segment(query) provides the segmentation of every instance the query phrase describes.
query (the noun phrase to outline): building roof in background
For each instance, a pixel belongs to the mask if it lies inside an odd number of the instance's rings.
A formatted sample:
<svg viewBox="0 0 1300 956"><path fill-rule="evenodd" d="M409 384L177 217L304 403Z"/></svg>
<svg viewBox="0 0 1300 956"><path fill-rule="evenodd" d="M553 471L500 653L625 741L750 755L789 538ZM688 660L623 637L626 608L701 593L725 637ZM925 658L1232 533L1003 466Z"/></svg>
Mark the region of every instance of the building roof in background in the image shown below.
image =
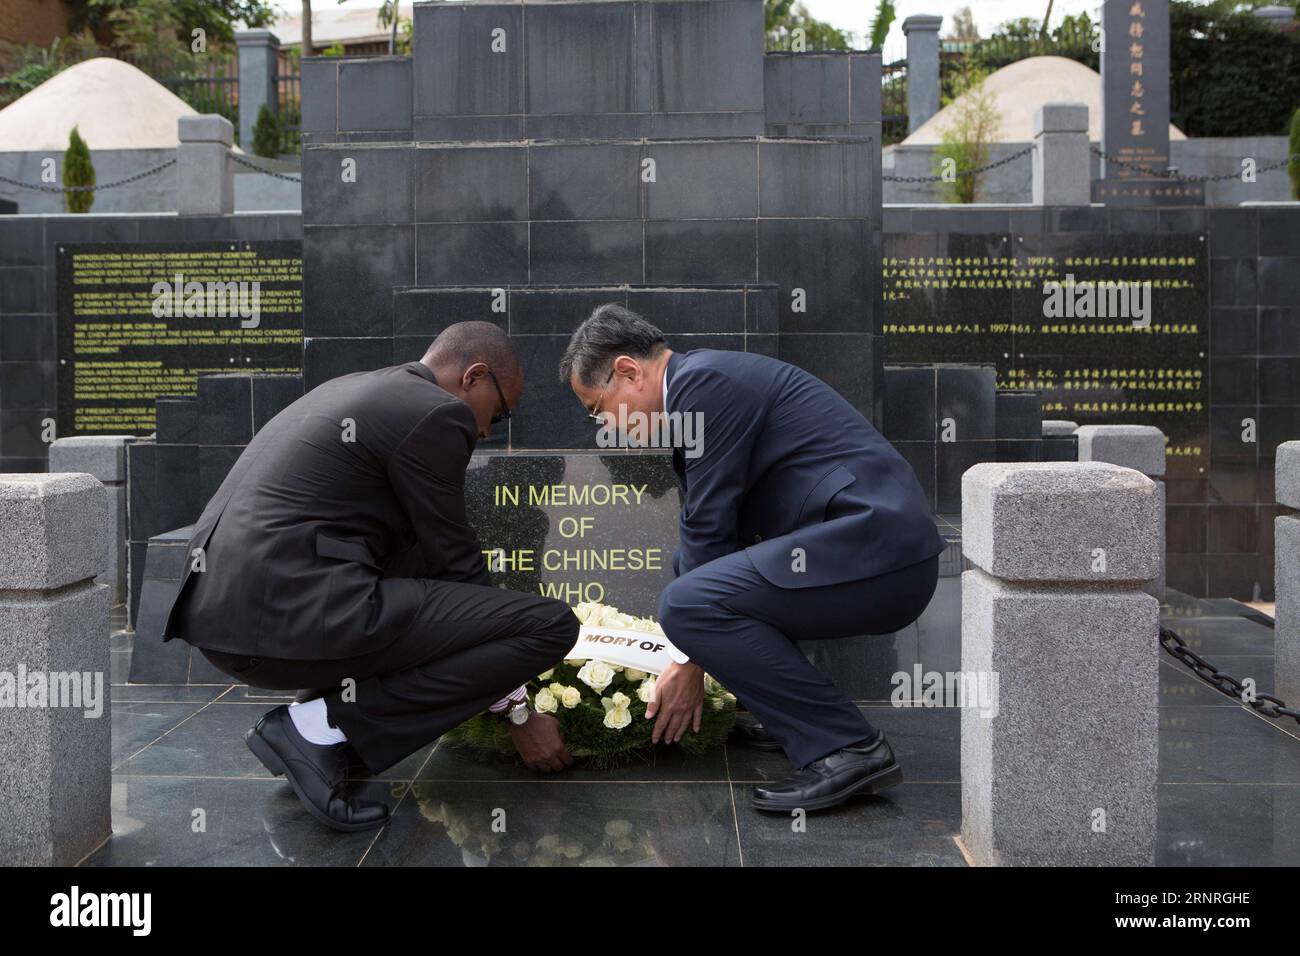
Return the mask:
<svg viewBox="0 0 1300 956"><path fill-rule="evenodd" d="M178 146L178 118L197 114L195 109L135 66L116 59L102 57L86 60L65 69L0 111L0 152L53 150L61 154L68 146L70 131L75 125L91 150L173 148Z"/></svg>
<svg viewBox="0 0 1300 956"><path fill-rule="evenodd" d="M359 43L387 41L392 30L380 26L378 20L378 6L362 7L316 4L312 11L312 47L318 49L336 43ZM270 29L284 46L301 43L301 12L282 15ZM399 6L399 17L409 20L412 16L411 3L401 2Z"/></svg>
<svg viewBox="0 0 1300 956"><path fill-rule="evenodd" d="M1002 119L999 131L993 142L1026 143L1033 139L1034 116L1039 107L1050 102L1078 102L1086 104L1089 110L1089 138L1094 141L1101 140L1101 75L1079 61L1057 56L1037 56L1014 62L992 73L985 81L986 88L994 94ZM904 140L901 145L934 145L941 142L942 131L953 122L952 115L960 97L933 116ZM1170 123L1170 140L1183 140L1187 137Z"/></svg>

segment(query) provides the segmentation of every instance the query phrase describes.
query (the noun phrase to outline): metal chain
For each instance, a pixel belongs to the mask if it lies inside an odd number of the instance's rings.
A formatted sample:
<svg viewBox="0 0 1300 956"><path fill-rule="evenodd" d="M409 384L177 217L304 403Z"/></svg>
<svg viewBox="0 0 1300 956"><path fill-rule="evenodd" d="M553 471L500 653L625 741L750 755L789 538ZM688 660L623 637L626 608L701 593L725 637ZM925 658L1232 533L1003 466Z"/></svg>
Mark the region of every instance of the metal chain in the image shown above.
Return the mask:
<svg viewBox="0 0 1300 956"><path fill-rule="evenodd" d="M1174 170L1154 170L1143 165L1113 157L1097 147L1090 145L1090 151L1110 163L1136 171L1145 176L1185 182L1198 182L1225 181L1240 178L1242 170L1238 170L1232 173L1200 176L1189 176L1183 175ZM1300 154L1294 154L1276 162L1256 167L1255 173L1265 172L1284 167L1294 160L1300 160Z"/></svg>
<svg viewBox="0 0 1300 956"><path fill-rule="evenodd" d="M294 177L259 166L243 158L236 154L231 153L231 157L235 162L267 175L295 183L301 183L301 177Z"/></svg>
<svg viewBox="0 0 1300 956"><path fill-rule="evenodd" d="M1249 706L1269 718L1288 716L1300 723L1300 709L1289 707L1277 697L1257 692L1249 701L1244 698L1245 687L1242 682L1220 671L1190 649L1182 638L1168 628L1161 627L1159 638L1162 645L1171 655L1192 669L1197 676L1225 695Z"/></svg>
<svg viewBox="0 0 1300 956"><path fill-rule="evenodd" d="M955 173L954 177L959 178L975 175L1001 166L1011 162L1033 151L1036 147L1032 144L1025 148L996 161L983 166ZM952 181L941 174L936 176L913 177L882 175L882 181L913 183L928 183L944 181Z"/></svg>
<svg viewBox="0 0 1300 956"><path fill-rule="evenodd" d="M108 183L97 185L66 187L24 183L0 175L0 181L22 188L55 193L74 193L98 191L112 188L136 181L156 173L175 164L177 159L173 158L157 166L123 179Z"/></svg>
<svg viewBox="0 0 1300 956"><path fill-rule="evenodd" d="M119 180L102 184L69 187L26 183L0 175L0 181L21 188L53 193L75 193L99 191L125 185L155 174L175 164L177 160L173 158L159 165ZM261 167L231 152L231 157L235 162L267 175L295 183L301 183L301 178L288 175Z"/></svg>

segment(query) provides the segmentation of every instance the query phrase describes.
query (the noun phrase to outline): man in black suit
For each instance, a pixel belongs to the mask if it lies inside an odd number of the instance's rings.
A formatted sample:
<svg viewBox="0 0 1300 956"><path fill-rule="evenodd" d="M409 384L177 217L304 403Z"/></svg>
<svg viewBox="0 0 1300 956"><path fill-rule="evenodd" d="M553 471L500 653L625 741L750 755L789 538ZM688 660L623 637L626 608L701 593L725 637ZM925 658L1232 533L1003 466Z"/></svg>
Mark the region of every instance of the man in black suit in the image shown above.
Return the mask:
<svg viewBox="0 0 1300 956"><path fill-rule="evenodd" d="M476 534L466 521L463 481L476 441L509 414L523 387L522 371L505 333L488 322L463 322L444 330L420 361L332 379L314 389L270 420L247 446L196 524L185 574L163 638L182 637L230 677L253 686L278 689L325 688L313 700L272 709L244 739L271 772L285 775L312 814L335 829L357 831L386 821L387 806L348 799L343 790L348 763L359 761L372 772L380 772L485 708L500 714L525 762L535 770L559 770L571 762L553 716L530 712L522 684L559 662L576 640L579 622L563 601L493 588Z"/></svg>
<svg viewBox="0 0 1300 956"><path fill-rule="evenodd" d="M646 711L657 719L653 738L677 741L688 728L699 729L705 671L730 690L749 711L737 721L754 743L781 746L797 770L785 781L754 788L752 804L763 810L819 809L899 783L902 773L884 736L806 658L794 641L892 633L912 623L928 605L937 584L939 554L945 549L922 491L908 463L859 412L826 384L799 368L762 355L704 349L675 354L658 329L621 305L602 305L575 331L561 363L561 373L592 416L602 419L636 444L667 435L683 496L673 581L661 595L657 614L668 637L681 653L657 680L656 701Z"/></svg>

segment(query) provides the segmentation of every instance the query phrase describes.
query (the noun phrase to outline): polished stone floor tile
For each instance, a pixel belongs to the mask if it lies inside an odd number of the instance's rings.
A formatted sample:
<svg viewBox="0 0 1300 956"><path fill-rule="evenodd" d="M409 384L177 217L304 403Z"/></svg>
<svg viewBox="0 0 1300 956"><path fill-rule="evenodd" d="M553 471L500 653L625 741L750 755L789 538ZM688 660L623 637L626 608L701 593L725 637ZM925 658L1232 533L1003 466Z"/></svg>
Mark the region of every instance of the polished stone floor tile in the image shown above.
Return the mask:
<svg viewBox="0 0 1300 956"><path fill-rule="evenodd" d="M205 703L214 701L230 688L217 685L172 685L150 684L113 684L110 689L111 699L115 704L119 702L188 702Z"/></svg>
<svg viewBox="0 0 1300 956"><path fill-rule="evenodd" d="M1273 629L1244 619L1225 617L1221 618L1194 618L1175 620L1163 620L1162 623L1179 636L1193 652L1205 657L1224 654L1273 656L1275 633Z"/></svg>
<svg viewBox="0 0 1300 956"><path fill-rule="evenodd" d="M375 781L379 782L408 781L416 777L435 751L438 745L436 742L422 747L385 770L374 774L359 770L354 772L348 779L358 781Z"/></svg>
<svg viewBox="0 0 1300 956"><path fill-rule="evenodd" d="M329 831L305 812L285 780L270 776L243 744L242 735L264 712L293 698L291 693L228 685L192 686L125 684L131 648L120 636L110 639L113 669L114 838L89 861L93 865L421 865L782 865L964 865L954 837L960 830L960 709L891 705L892 674L918 656L925 670L954 670L960 667L960 577L946 578L917 633L867 648L870 666L849 671L882 691L859 703L870 722L884 730L904 772L905 782L881 794L807 816L805 830L793 831L788 816L757 811L748 804L752 784L783 778L791 769L783 754L733 744L695 759L667 749L645 762L608 772L578 767L556 775L538 775L508 760L484 759L439 743L426 746L374 778L361 774L350 786L395 808L394 819L382 830L350 835ZM1300 729L1288 721L1268 721L1213 690L1161 650L1158 865L1300 865ZM1262 694L1272 690L1274 631L1248 618L1253 609L1230 600L1200 601L1172 591L1161 617L1213 663L1239 679L1253 675ZM505 812L506 832L493 830L495 811ZM206 831L191 829L196 810L202 810Z"/></svg>
<svg viewBox="0 0 1300 956"><path fill-rule="evenodd" d="M730 786L726 784L551 782L419 782L405 792L390 822L366 854L362 866L470 866L734 866L741 862Z"/></svg>
<svg viewBox="0 0 1300 956"><path fill-rule="evenodd" d="M112 761L115 768L133 755L146 749L155 741L189 718L202 706L202 702L124 702L112 701L111 710ZM196 763L184 772L192 773L200 766Z"/></svg>
<svg viewBox="0 0 1300 956"><path fill-rule="evenodd" d="M1160 723L1159 779L1161 783L1180 784L1184 783L1265 784L1300 785L1300 738L1294 722L1270 721L1242 707L1224 708L1172 705L1161 708Z"/></svg>
<svg viewBox="0 0 1300 956"><path fill-rule="evenodd" d="M1174 619L1214 617L1236 617L1254 613L1254 609L1233 599L1223 598L1206 599L1193 597L1168 587L1161 615Z"/></svg>
<svg viewBox="0 0 1300 956"><path fill-rule="evenodd" d="M247 748L242 739L243 734L255 724L262 711L256 705L216 702L206 706L115 769L118 774L159 776L176 775L194 775L206 777L271 777L270 773Z"/></svg>
<svg viewBox="0 0 1300 956"><path fill-rule="evenodd" d="M295 698L295 692L284 690L273 690L250 687L246 685L234 685L227 699L231 702L265 703L268 709L279 704L292 702Z"/></svg>
<svg viewBox="0 0 1300 956"><path fill-rule="evenodd" d="M220 779L208 777L143 777L115 775L112 788L113 837L83 864L93 866L222 866L355 865L377 832L341 833L325 827L305 812L288 783L266 779ZM359 787L356 794L365 799L383 799L384 784L370 784Z"/></svg>
<svg viewBox="0 0 1300 956"><path fill-rule="evenodd" d="M227 703L224 698L195 713L193 717L146 747L129 760L115 767L118 773L129 775L196 775L208 777L271 777L270 773L247 748L242 737L271 706L257 703ZM428 745L378 775L359 775L356 779L386 781L412 778L428 758L433 745Z"/></svg>
<svg viewBox="0 0 1300 956"><path fill-rule="evenodd" d="M1156 860L1157 866L1300 866L1300 785L1242 784L1162 784L1158 789L1158 828Z"/></svg>
<svg viewBox="0 0 1300 956"><path fill-rule="evenodd" d="M871 724L884 732L907 782L960 782L960 710L953 708L897 708L886 705L867 705L859 708ZM783 752L758 750L740 743L728 743L727 758L733 782L759 783L783 779L793 771Z"/></svg>
<svg viewBox="0 0 1300 956"><path fill-rule="evenodd" d="M1239 706L1237 701L1219 692L1196 676L1189 668L1162 652L1159 672L1160 688L1160 704L1162 708L1166 705ZM1257 694L1273 694L1274 661L1272 657L1229 655L1214 654L1210 662L1223 673L1242 681L1253 677Z"/></svg>
<svg viewBox="0 0 1300 956"><path fill-rule="evenodd" d="M959 833L961 810L960 785L955 783L926 784L904 782L878 795L860 797L833 809L808 814L800 821L789 814L760 812L749 806L750 786L736 783L734 790L744 866L965 866L965 860L953 837Z"/></svg>

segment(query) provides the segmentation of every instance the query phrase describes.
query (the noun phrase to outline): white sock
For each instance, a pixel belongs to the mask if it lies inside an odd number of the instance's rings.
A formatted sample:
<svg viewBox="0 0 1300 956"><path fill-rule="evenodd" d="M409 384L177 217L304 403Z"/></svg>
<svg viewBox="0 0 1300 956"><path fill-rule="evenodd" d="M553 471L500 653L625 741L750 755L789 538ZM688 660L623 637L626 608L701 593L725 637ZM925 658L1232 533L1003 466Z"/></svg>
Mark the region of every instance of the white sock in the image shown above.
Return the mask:
<svg viewBox="0 0 1300 956"><path fill-rule="evenodd" d="M319 745L330 745L346 742L346 737L342 731L328 724L327 711L324 699L317 698L307 702L290 704L289 714L298 732L311 743Z"/></svg>

